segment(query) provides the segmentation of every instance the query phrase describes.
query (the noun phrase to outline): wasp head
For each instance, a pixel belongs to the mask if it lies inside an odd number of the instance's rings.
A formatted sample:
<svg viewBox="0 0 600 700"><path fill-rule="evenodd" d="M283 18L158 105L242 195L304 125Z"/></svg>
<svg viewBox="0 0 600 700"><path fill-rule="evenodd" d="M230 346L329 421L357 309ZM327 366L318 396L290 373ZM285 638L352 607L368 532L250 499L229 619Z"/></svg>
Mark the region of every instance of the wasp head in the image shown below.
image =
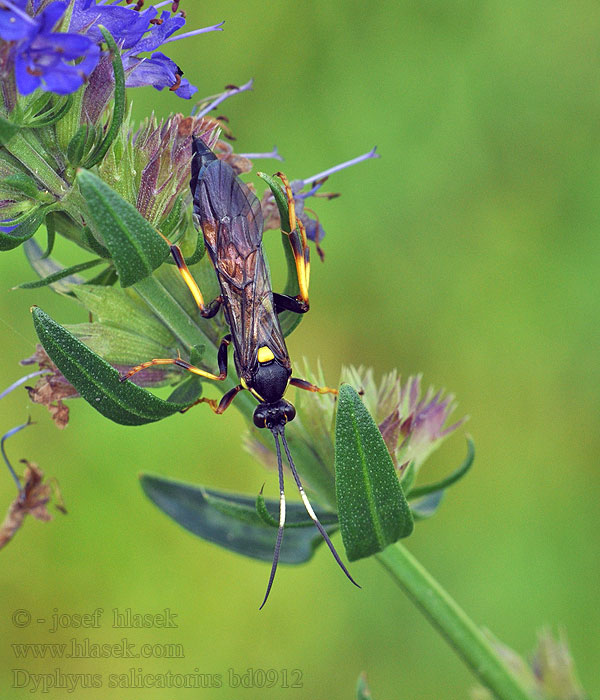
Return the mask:
<svg viewBox="0 0 600 700"><path fill-rule="evenodd" d="M283 426L294 418L296 414L296 410L292 404L284 399L281 399L273 403L262 403L257 406L254 412L253 419L256 426L260 428L268 428L272 430Z"/></svg>

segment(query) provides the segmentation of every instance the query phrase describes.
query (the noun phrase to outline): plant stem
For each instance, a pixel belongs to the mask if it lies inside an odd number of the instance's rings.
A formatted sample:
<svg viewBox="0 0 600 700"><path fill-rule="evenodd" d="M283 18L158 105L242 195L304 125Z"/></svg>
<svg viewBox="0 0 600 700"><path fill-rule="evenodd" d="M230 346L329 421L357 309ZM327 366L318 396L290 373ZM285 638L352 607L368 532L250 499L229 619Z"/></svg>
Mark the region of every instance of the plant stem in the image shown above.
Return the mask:
<svg viewBox="0 0 600 700"><path fill-rule="evenodd" d="M441 633L483 684L501 700L532 700L531 696L519 683L504 664L482 631L413 556L399 543L397 542L375 556L429 620Z"/></svg>

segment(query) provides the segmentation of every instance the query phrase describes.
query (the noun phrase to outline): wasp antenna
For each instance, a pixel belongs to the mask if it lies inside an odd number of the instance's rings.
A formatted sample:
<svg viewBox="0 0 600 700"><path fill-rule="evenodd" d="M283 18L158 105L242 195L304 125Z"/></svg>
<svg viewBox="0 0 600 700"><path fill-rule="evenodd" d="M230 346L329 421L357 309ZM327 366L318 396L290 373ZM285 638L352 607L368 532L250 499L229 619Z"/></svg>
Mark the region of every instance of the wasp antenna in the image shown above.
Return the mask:
<svg viewBox="0 0 600 700"><path fill-rule="evenodd" d="M281 437L291 471L298 488L301 497L307 512L325 541L339 566L350 581L359 588L362 588L353 578L341 560L337 552L326 531L320 522L315 513L304 490L302 483L296 469L290 453L282 427L281 433Z"/></svg>
<svg viewBox="0 0 600 700"><path fill-rule="evenodd" d="M259 609L260 611L266 603L270 593L273 583L278 564L286 516L286 509L284 487L284 481L281 451L277 433L273 431L277 454L280 496L279 511L279 525L273 558L272 565L266 592L262 603Z"/></svg>

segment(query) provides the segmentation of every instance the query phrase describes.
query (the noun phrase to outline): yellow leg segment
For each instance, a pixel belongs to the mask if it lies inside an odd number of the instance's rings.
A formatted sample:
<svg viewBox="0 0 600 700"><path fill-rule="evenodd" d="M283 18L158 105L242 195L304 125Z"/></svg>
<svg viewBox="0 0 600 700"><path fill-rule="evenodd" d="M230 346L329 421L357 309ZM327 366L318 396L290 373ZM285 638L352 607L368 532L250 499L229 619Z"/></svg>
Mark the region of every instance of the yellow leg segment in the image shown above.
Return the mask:
<svg viewBox="0 0 600 700"><path fill-rule="evenodd" d="M283 184L288 202L289 214L289 231L281 230L288 236L295 262L300 293L299 297L307 306L309 302L308 292L310 271L309 252L308 244L305 229L301 221L296 218L295 207L292 189L286 176L282 173L278 171L277 175L281 180ZM299 243L297 236L299 232Z"/></svg>
<svg viewBox="0 0 600 700"><path fill-rule="evenodd" d="M338 395L339 391L336 389L328 387L319 387L305 380L297 378L292 377L289 382L292 386L316 393L324 394L328 393Z"/></svg>
<svg viewBox="0 0 600 700"><path fill-rule="evenodd" d="M220 302L220 296L208 306L205 305L203 296L186 263L181 250L179 246L174 244L159 231L159 234L169 246L171 254L184 281L191 293L202 315L208 318L214 316L218 309Z"/></svg>

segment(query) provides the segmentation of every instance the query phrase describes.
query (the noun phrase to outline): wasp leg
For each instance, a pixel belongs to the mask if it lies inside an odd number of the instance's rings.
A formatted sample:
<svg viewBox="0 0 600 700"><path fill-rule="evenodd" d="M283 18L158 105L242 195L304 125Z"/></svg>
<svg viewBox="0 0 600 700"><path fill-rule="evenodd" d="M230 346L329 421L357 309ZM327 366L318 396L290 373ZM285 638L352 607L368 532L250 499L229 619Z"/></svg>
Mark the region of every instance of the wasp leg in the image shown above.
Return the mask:
<svg viewBox="0 0 600 700"><path fill-rule="evenodd" d="M185 413L191 408L201 403L207 403L216 415L221 415L229 407L238 393L244 389L244 388L241 384L234 387L224 394L219 401L202 397L189 406L182 410L181 413Z"/></svg>
<svg viewBox="0 0 600 700"><path fill-rule="evenodd" d="M305 380L293 377L292 377L289 382L292 386L309 391L322 394L329 393L336 395L340 392L336 389L328 387L319 387Z"/></svg>
<svg viewBox="0 0 600 700"><path fill-rule="evenodd" d="M201 369L179 358L155 359L145 362L133 368L124 375L119 378L121 382L125 381L138 372L152 366L174 364L201 377L217 381L222 381L226 379L227 375L227 348L231 341L231 335L227 334L223 339L220 344L217 358L219 370L219 376Z"/></svg>
<svg viewBox="0 0 600 700"><path fill-rule="evenodd" d="M273 299L276 313L278 314L286 310L295 313L301 314L306 313L309 309L307 305L296 297L292 297L288 295L273 293Z"/></svg>
<svg viewBox="0 0 600 700"><path fill-rule="evenodd" d="M288 237L295 262L300 293L299 299L306 307L307 311L309 307L309 298L308 293L310 273L310 269L309 250L305 230L301 221L296 218L294 199L292 189L286 176L282 173L278 171L277 175L281 180L283 184L288 202L289 214L289 231L282 230Z"/></svg>
<svg viewBox="0 0 600 700"><path fill-rule="evenodd" d="M186 263L181 250L179 246L171 243L164 235L160 234L169 246L172 257L186 285L190 291L203 317L208 319L214 317L219 310L222 300L220 296L215 299L206 307L203 296Z"/></svg>

